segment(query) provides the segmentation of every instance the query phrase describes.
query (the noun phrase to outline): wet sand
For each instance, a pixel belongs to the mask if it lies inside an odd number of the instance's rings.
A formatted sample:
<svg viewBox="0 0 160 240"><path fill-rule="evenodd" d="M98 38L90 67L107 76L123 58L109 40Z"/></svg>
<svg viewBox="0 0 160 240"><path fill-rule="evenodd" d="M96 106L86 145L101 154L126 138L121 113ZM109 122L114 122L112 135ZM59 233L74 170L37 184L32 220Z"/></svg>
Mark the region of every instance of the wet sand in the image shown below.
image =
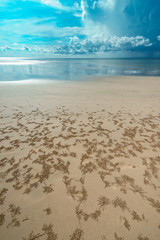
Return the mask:
<svg viewBox="0 0 160 240"><path fill-rule="evenodd" d="M0 239L7 240L97 240L158 240L160 235L160 107L160 77L113 77L111 78L100 78L85 82L63 81L28 81L13 83L0 83Z"/></svg>

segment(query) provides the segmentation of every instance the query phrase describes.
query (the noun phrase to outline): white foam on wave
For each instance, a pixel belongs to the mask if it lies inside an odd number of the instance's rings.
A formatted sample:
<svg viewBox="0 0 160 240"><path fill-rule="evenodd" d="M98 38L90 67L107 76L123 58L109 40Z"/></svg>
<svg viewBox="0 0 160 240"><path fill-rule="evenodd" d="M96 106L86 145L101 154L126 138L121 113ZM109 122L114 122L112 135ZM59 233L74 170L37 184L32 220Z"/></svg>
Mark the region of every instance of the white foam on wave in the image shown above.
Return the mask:
<svg viewBox="0 0 160 240"><path fill-rule="evenodd" d="M26 84L30 85L32 84L36 85L34 84L40 85L38 84L43 84L45 85L49 83L50 84L63 82L56 79L51 79L53 80L49 79L44 79L38 78L40 79L29 79L21 80L13 81L15 80L7 81L0 81L0 85L6 85L6 84L10 85L14 84L13 85L17 84L15 85L23 84L28 85Z"/></svg>
<svg viewBox="0 0 160 240"><path fill-rule="evenodd" d="M0 59L0 65L32 65L37 64L46 63L49 61L45 61L33 60L12 60L6 61L8 60L1 61Z"/></svg>

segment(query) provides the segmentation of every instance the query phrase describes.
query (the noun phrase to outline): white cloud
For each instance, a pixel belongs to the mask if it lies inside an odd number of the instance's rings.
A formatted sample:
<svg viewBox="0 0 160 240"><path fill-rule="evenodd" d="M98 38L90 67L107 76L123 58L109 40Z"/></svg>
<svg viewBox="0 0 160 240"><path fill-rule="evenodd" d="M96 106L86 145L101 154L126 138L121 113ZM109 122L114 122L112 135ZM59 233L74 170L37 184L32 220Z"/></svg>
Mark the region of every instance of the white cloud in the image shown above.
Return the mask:
<svg viewBox="0 0 160 240"><path fill-rule="evenodd" d="M60 1L58 0L30 0L30 1L34 2L38 2L42 4L50 6L54 8L59 9L66 11L68 11L72 9L73 8L62 5ZM0 7L5 7L6 5L6 4L14 2L16 2L16 0L1 0L0 3ZM23 2L27 2L28 0L19 0ZM77 5L75 5L75 8L77 8Z"/></svg>
<svg viewBox="0 0 160 240"><path fill-rule="evenodd" d="M108 36L112 36L116 35L121 36L126 36L130 37L131 36L141 35L146 35L150 38L156 38L159 33L159 21L160 17L159 12L159 5L156 4L156 1L144 0L146 1L122 0L81 0L82 13L82 17L83 21L86 31L87 38L90 39L95 35L100 33ZM140 11L141 8L144 11Z"/></svg>
<svg viewBox="0 0 160 240"><path fill-rule="evenodd" d="M2 52L15 51L30 51L31 52L32 51L31 48L28 47L28 46L21 44L15 43L10 46L2 47L0 47L0 48Z"/></svg>
<svg viewBox="0 0 160 240"><path fill-rule="evenodd" d="M58 0L30 0L33 1L39 2L45 5L47 5L56 9L63 10L63 11L67 11L76 10L77 6L78 5L74 5L74 7L71 7L65 6Z"/></svg>
<svg viewBox="0 0 160 240"><path fill-rule="evenodd" d="M143 36L129 37L124 36L124 37L113 36L108 38L103 41L101 41L94 39L94 41L89 40L85 39L80 41L81 40L77 37L75 36L70 38L70 40L69 44L63 45L65 44L60 45L46 46L28 46L20 44L13 44L4 48L1 48L1 51L7 51L5 52L11 51L28 52L42 54L42 53L51 54L75 55L80 54L78 55L93 54L97 53L99 54L103 54L111 52L115 52L122 51L120 52L131 51L137 49L143 50L148 47L152 46L152 44L149 39L144 38Z"/></svg>
<svg viewBox="0 0 160 240"><path fill-rule="evenodd" d="M55 8L63 9L63 7L61 3L57 0L40 0L42 3L43 4L51 6Z"/></svg>
<svg viewBox="0 0 160 240"><path fill-rule="evenodd" d="M106 8L113 9L115 5L115 0L99 0L98 2L96 1L95 0L94 5L97 5L97 7L104 8Z"/></svg>
<svg viewBox="0 0 160 240"><path fill-rule="evenodd" d="M84 0L81 0L81 4L82 14L82 18L84 21L84 17L86 13L86 10L85 10L87 6L87 4L88 3L84 2Z"/></svg>
<svg viewBox="0 0 160 240"><path fill-rule="evenodd" d="M79 38L75 37L71 38L69 45L64 45L57 47L53 47L55 53L64 54L85 54L102 53L120 51L130 51L137 48L144 48L152 46L152 44L149 39L144 38L143 36L129 37L124 36L124 37L113 36L101 41L94 39L94 41L85 39L85 40L80 41Z"/></svg>
<svg viewBox="0 0 160 240"><path fill-rule="evenodd" d="M121 37L114 36L109 38L107 39L109 40L104 40L105 43L105 41L111 43L112 47L121 48L134 47L143 46L147 47L152 46L152 43L150 43L150 40L143 37L144 36L129 37L125 36Z"/></svg>
<svg viewBox="0 0 160 240"><path fill-rule="evenodd" d="M31 18L29 19L25 19L7 20L3 21L3 25L1 25L1 34L0 39L2 43L3 39L2 36L6 36L5 37L6 40L8 37L8 42L12 42L12 37L10 36L14 36L14 41L16 42L23 41L23 37L22 32L26 35L28 35L28 39L30 38L32 41L32 38L40 38L45 44L45 38L51 38L50 42L54 41L54 38L63 38L63 41L68 40L64 37L69 37L83 33L83 29L80 27L61 27L61 28L55 25L54 21L50 24L45 24L45 21L55 19L53 18ZM25 29L25 33L23 30ZM46 41L50 41L48 40L46 40Z"/></svg>

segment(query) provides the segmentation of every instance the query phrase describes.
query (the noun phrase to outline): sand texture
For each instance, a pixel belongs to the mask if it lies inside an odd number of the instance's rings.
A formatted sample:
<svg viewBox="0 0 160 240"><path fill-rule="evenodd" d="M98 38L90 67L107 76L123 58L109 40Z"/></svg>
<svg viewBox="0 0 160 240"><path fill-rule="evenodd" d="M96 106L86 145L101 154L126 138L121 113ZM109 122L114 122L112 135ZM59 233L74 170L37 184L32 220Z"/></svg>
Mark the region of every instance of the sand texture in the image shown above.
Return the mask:
<svg viewBox="0 0 160 240"><path fill-rule="evenodd" d="M102 78L97 80L85 82L67 82L27 83L0 83L0 90L0 212L0 239L5 240L126 240L160 240L160 107L160 78L126 77L116 77L110 79Z"/></svg>

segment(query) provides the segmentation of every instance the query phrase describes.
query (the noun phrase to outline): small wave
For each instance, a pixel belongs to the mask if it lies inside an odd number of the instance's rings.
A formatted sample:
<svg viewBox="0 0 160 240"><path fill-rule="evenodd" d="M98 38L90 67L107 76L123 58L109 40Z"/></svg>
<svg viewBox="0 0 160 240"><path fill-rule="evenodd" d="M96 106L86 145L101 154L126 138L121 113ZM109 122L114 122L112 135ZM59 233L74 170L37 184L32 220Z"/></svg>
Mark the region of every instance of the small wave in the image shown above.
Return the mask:
<svg viewBox="0 0 160 240"><path fill-rule="evenodd" d="M32 60L20 60L12 61L14 60L10 60L8 61L0 61L0 65L31 65L43 63L43 64L49 62L47 61Z"/></svg>

